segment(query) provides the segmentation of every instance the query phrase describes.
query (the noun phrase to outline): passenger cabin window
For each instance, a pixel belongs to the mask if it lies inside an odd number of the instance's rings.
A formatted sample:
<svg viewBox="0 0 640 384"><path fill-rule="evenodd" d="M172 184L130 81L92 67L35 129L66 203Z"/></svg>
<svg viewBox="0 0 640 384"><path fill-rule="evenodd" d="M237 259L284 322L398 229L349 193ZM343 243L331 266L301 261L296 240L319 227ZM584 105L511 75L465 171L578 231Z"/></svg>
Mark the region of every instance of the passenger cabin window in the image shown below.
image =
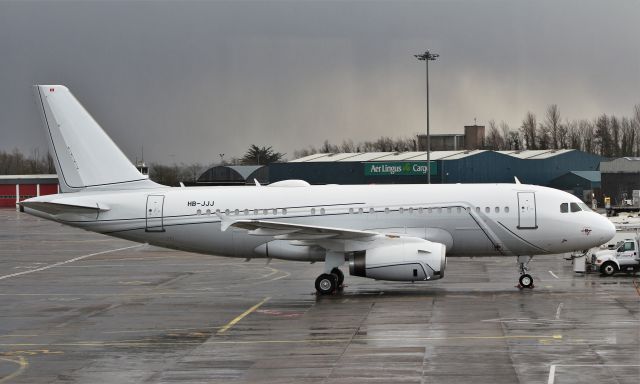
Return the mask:
<svg viewBox="0 0 640 384"><path fill-rule="evenodd" d="M490 207L485 207L485 211L486 213L490 213Z"/></svg>
<svg viewBox="0 0 640 384"><path fill-rule="evenodd" d="M509 208L507 205L505 208L504 206L504 211L505 213L509 213Z"/></svg>
<svg viewBox="0 0 640 384"><path fill-rule="evenodd" d="M578 204L573 202L569 204L571 205L570 206L571 212L578 212L582 210Z"/></svg>
<svg viewBox="0 0 640 384"><path fill-rule="evenodd" d="M315 215L316 211L315 208L312 208L311 210L311 214L314 215Z"/></svg>
<svg viewBox="0 0 640 384"><path fill-rule="evenodd" d="M499 207L495 207L495 213L499 213L500 212L500 208Z"/></svg>
<svg viewBox="0 0 640 384"><path fill-rule="evenodd" d="M568 203L562 203L560 206L560 212L563 213L567 213L568 211Z"/></svg>

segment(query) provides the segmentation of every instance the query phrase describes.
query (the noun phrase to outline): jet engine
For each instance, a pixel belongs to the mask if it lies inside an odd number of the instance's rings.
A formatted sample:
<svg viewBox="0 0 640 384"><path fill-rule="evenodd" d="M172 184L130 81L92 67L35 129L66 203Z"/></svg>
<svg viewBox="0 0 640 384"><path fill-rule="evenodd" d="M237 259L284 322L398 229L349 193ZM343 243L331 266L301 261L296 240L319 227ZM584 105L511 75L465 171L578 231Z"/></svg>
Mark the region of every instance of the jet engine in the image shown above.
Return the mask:
<svg viewBox="0 0 640 384"><path fill-rule="evenodd" d="M443 278L446 265L446 248L444 244L432 242L422 239L410 237L401 237L392 240L386 244L362 251L353 252L349 257L349 269L351 275L370 278L378 280L401 281L425 281Z"/></svg>

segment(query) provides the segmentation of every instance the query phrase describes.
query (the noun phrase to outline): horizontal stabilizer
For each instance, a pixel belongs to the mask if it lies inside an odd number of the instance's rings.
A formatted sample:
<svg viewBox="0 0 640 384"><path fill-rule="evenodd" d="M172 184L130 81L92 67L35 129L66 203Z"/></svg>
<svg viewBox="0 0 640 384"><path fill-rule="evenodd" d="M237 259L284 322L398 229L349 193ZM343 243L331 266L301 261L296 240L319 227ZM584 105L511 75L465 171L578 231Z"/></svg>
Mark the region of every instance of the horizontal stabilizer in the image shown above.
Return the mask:
<svg viewBox="0 0 640 384"><path fill-rule="evenodd" d="M77 214L96 213L109 211L110 207L103 203L93 202L77 199L60 199L57 201L26 201L20 202L20 206L56 216L62 214Z"/></svg>

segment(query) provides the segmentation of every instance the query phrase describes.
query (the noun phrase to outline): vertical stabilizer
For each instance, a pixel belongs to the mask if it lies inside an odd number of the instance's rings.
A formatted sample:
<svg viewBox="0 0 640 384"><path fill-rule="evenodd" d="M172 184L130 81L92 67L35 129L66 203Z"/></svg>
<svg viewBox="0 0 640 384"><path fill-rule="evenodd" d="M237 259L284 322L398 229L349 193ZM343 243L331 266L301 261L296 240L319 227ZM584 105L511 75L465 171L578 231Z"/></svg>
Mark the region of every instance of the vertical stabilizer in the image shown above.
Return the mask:
<svg viewBox="0 0 640 384"><path fill-rule="evenodd" d="M65 86L59 85L36 85L34 88L38 105L41 112L51 155L53 156L62 192L75 192L86 188L105 189L121 189L158 187L161 186L149 180L147 176L141 174Z"/></svg>

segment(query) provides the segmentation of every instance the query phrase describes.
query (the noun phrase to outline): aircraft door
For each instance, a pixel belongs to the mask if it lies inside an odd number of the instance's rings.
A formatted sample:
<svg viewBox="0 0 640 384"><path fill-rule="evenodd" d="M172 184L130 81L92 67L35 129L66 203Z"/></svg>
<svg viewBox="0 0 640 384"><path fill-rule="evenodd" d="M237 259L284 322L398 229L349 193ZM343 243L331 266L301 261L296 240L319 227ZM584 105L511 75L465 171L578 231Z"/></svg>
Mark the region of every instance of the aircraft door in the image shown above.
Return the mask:
<svg viewBox="0 0 640 384"><path fill-rule="evenodd" d="M536 212L535 192L518 192L518 210L519 214L518 223L518 229L537 229Z"/></svg>
<svg viewBox="0 0 640 384"><path fill-rule="evenodd" d="M164 232L163 223L163 213L164 195L147 195L146 214L146 232Z"/></svg>

